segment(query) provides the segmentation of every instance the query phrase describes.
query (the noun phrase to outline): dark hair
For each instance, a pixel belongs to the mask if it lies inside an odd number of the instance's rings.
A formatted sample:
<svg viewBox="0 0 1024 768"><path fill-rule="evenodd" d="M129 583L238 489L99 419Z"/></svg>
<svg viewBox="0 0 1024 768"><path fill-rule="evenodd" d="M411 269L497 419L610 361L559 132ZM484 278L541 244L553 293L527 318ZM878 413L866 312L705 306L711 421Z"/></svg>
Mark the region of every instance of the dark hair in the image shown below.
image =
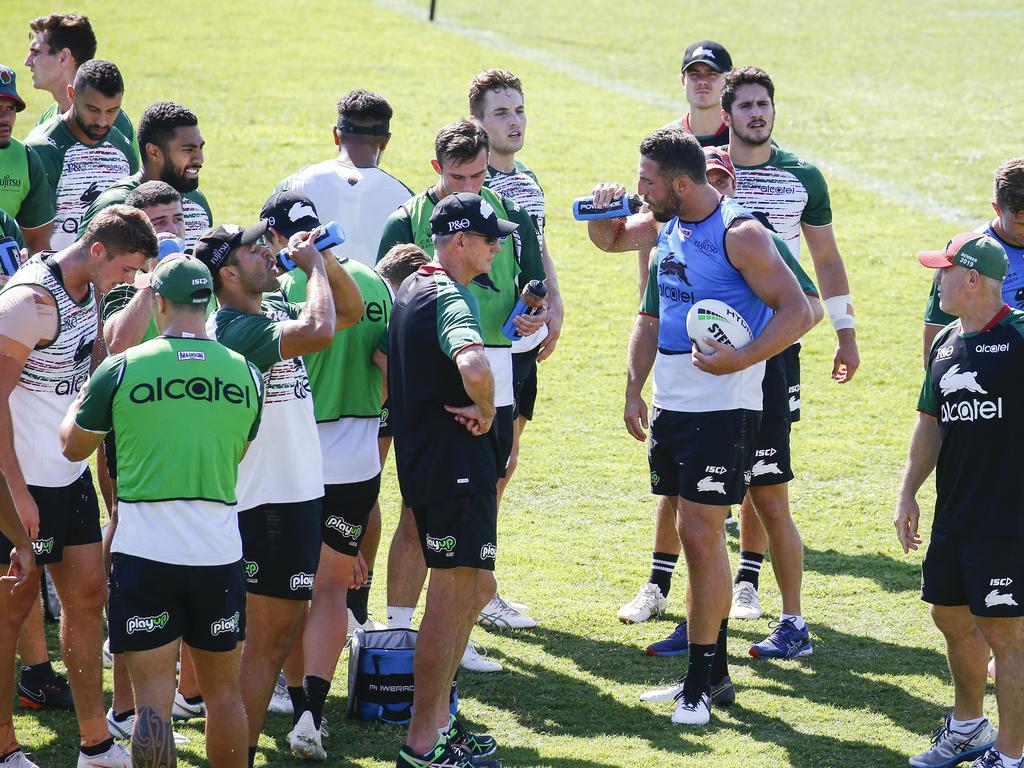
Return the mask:
<svg viewBox="0 0 1024 768"><path fill-rule="evenodd" d="M387 123L392 119L393 109L387 100L379 94L362 89L357 89L349 92L337 102L337 110L339 123L342 119L364 127L371 127Z"/></svg>
<svg viewBox="0 0 1024 768"><path fill-rule="evenodd" d="M770 101L774 104L774 84L766 71L758 67L752 66L746 66L730 70L724 75L721 90L721 107L727 113L731 113L731 109L736 97L736 89L741 86L750 84L761 85L766 89Z"/></svg>
<svg viewBox="0 0 1024 768"><path fill-rule="evenodd" d="M80 94L86 87L91 87L110 99L124 91L124 82L117 66L111 62L99 59L92 59L81 65L76 74L73 86L76 93Z"/></svg>
<svg viewBox="0 0 1024 768"><path fill-rule="evenodd" d="M490 148L487 134L479 124L466 120L458 120L445 125L439 132L435 140L435 158L441 164L462 164L474 160L482 150L486 151Z"/></svg>
<svg viewBox="0 0 1024 768"><path fill-rule="evenodd" d="M124 204L136 209L143 210L159 205L164 205L181 202L182 198L180 193L170 185L163 181L153 180L144 183L129 192L125 199Z"/></svg>
<svg viewBox="0 0 1024 768"><path fill-rule="evenodd" d="M375 270L390 283L395 286L399 286L412 274L422 266L429 262L430 258L422 248L410 243L401 243L392 247L376 264Z"/></svg>
<svg viewBox="0 0 1024 768"><path fill-rule="evenodd" d="M107 249L108 260L125 253L142 253L148 258L156 258L158 251L157 238L153 227L148 218L140 209L118 204L105 208L96 214L89 224L81 239L82 244L87 250L96 242L101 242Z"/></svg>
<svg viewBox="0 0 1024 768"><path fill-rule="evenodd" d="M994 186L995 202L1002 209L1016 215L1024 211L1024 158L1014 158L1006 161L1000 165L996 172Z"/></svg>
<svg viewBox="0 0 1024 768"><path fill-rule="evenodd" d="M670 182L683 173L696 183L706 183L706 159L703 149L695 137L677 127L668 127L657 130L646 137L639 146L640 154L656 163L660 174L664 180Z"/></svg>
<svg viewBox="0 0 1024 768"><path fill-rule="evenodd" d="M478 119L482 119L484 115L484 103L487 93L491 91L513 90L523 96L523 90L521 80L508 70L490 69L479 74L471 81L469 89L469 108L472 115Z"/></svg>
<svg viewBox="0 0 1024 768"><path fill-rule="evenodd" d="M30 29L34 34L44 33L46 42L54 53L68 48L77 65L81 65L95 57L97 42L88 17L72 13L66 14L52 14L35 18L30 23Z"/></svg>
<svg viewBox="0 0 1024 768"><path fill-rule="evenodd" d="M145 157L145 146L150 143L158 145L165 152L168 142L173 138L175 130L179 127L192 127L198 125L197 117L191 110L177 103L168 101L153 104L144 111L138 123L137 137L140 150Z"/></svg>

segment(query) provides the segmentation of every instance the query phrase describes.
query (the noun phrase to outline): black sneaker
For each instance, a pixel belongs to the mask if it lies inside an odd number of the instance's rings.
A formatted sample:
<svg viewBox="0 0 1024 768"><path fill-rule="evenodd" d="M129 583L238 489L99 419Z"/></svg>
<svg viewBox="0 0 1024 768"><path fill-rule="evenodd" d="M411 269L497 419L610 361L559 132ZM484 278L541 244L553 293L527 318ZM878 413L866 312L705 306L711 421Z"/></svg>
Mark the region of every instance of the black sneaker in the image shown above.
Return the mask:
<svg viewBox="0 0 1024 768"><path fill-rule="evenodd" d="M475 759L488 757L497 751L497 744L495 739L488 735L477 735L467 732L458 717L453 717L450 726L448 742L464 749Z"/></svg>
<svg viewBox="0 0 1024 768"><path fill-rule="evenodd" d="M436 746L430 754L421 756L416 754L407 746L403 746L399 753L395 768L501 768L501 763L496 760L476 760L463 748L448 741L441 745Z"/></svg>
<svg viewBox="0 0 1024 768"><path fill-rule="evenodd" d="M45 708L66 711L74 711L74 704L70 688L66 679L55 671L42 676L40 680L30 680L26 682L24 673L19 679L17 689L19 703L24 707L35 710L40 710Z"/></svg>

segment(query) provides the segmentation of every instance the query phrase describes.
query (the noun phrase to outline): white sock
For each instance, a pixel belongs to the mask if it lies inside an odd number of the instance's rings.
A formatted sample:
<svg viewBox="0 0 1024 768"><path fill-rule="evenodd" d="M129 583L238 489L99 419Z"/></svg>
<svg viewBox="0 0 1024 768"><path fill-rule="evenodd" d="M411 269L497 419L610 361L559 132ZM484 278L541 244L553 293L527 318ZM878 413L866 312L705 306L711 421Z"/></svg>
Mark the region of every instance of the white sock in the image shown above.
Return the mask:
<svg viewBox="0 0 1024 768"><path fill-rule="evenodd" d="M800 630L804 629L806 625L802 615L794 615L783 613L781 615L781 621L792 620L795 627Z"/></svg>
<svg viewBox="0 0 1024 768"><path fill-rule="evenodd" d="M1021 768L1022 762L1022 758L1010 758L995 750L1000 759L1000 768Z"/></svg>
<svg viewBox="0 0 1024 768"><path fill-rule="evenodd" d="M402 606L389 606L387 608L388 627L392 629L397 628L410 628L412 618L415 608Z"/></svg>
<svg viewBox="0 0 1024 768"><path fill-rule="evenodd" d="M950 719L950 729L961 734L966 734L971 732L977 728L985 719L983 716L969 720L958 720L951 716Z"/></svg>

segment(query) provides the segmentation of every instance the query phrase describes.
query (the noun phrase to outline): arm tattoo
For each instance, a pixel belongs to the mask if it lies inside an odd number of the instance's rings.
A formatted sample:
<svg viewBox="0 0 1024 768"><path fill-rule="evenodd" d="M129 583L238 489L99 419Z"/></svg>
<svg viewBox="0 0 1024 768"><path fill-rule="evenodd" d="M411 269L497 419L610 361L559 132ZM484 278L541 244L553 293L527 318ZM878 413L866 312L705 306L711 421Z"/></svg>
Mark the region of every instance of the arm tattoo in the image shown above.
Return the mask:
<svg viewBox="0 0 1024 768"><path fill-rule="evenodd" d="M176 754L171 723L161 719L151 707L141 707L137 713L131 740L131 759L134 768L176 768Z"/></svg>

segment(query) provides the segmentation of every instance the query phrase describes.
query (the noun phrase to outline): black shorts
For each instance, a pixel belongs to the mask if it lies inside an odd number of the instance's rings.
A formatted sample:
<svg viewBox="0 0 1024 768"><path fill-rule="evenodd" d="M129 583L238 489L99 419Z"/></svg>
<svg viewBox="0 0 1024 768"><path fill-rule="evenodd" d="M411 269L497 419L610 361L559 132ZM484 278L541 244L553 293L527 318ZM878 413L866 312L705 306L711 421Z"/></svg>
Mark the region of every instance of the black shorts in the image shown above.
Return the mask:
<svg viewBox="0 0 1024 768"><path fill-rule="evenodd" d="M751 470L761 412L742 409L695 413L677 412L653 408L648 448L652 493L665 496L678 496L697 503L726 506L741 503L751 478Z"/></svg>
<svg viewBox="0 0 1024 768"><path fill-rule="evenodd" d="M361 541L365 535L368 519L379 494L381 476L379 472L374 478L354 483L326 485L321 514L321 535L323 544L340 553L354 557L358 554Z"/></svg>
<svg viewBox="0 0 1024 768"><path fill-rule="evenodd" d="M922 566L922 600L931 604L946 606L969 606L971 614L984 617L1010 618L1024 616L1024 537L974 537L933 531Z"/></svg>
<svg viewBox="0 0 1024 768"><path fill-rule="evenodd" d="M311 600L313 583L320 556L321 537L320 532L322 498L298 503L262 505L239 513L239 526L243 548L243 565L247 591L254 594L293 600Z"/></svg>
<svg viewBox="0 0 1024 768"><path fill-rule="evenodd" d="M532 350L512 354L513 370L514 420L521 416L528 420L532 420L537 396L537 357L540 350L539 346Z"/></svg>
<svg viewBox="0 0 1024 768"><path fill-rule="evenodd" d="M180 638L190 645L205 651L218 652L232 651L245 636L246 594L241 562L211 566L168 564L121 553L113 553L109 580L108 616L110 648L113 653L152 650Z"/></svg>
<svg viewBox="0 0 1024 768"><path fill-rule="evenodd" d="M38 508L40 520L39 535L32 543L37 564L42 565L62 562L64 547L97 543L102 540L99 518L99 504L89 468L78 479L64 487L27 486ZM8 564L13 543L0 532L0 563Z"/></svg>
<svg viewBox="0 0 1024 768"><path fill-rule="evenodd" d="M378 437L393 437L393 429L389 422L390 416L389 403L386 399L380 411L380 422L378 432Z"/></svg>
<svg viewBox="0 0 1024 768"><path fill-rule="evenodd" d="M750 485L759 487L785 484L794 478L791 465L790 440L791 425L787 419L786 421L762 422L759 429L751 475Z"/></svg>
<svg viewBox="0 0 1024 768"><path fill-rule="evenodd" d="M466 567L493 571L495 566L496 546L497 503L495 493L482 493L456 496L412 507L427 568L447 568Z"/></svg>
<svg viewBox="0 0 1024 768"><path fill-rule="evenodd" d="M801 347L800 343L795 343L781 353L785 363L790 415L790 422L796 422L800 420L801 410L800 353Z"/></svg>
<svg viewBox="0 0 1024 768"><path fill-rule="evenodd" d="M117 476L116 451L116 443L114 431L110 431L104 437L103 442L105 461L107 469L108 475L112 480L116 480Z"/></svg>
<svg viewBox="0 0 1024 768"><path fill-rule="evenodd" d="M492 428L495 432L497 443L498 478L502 478L506 476L507 465L513 445L515 417L513 405L498 407L492 423Z"/></svg>

